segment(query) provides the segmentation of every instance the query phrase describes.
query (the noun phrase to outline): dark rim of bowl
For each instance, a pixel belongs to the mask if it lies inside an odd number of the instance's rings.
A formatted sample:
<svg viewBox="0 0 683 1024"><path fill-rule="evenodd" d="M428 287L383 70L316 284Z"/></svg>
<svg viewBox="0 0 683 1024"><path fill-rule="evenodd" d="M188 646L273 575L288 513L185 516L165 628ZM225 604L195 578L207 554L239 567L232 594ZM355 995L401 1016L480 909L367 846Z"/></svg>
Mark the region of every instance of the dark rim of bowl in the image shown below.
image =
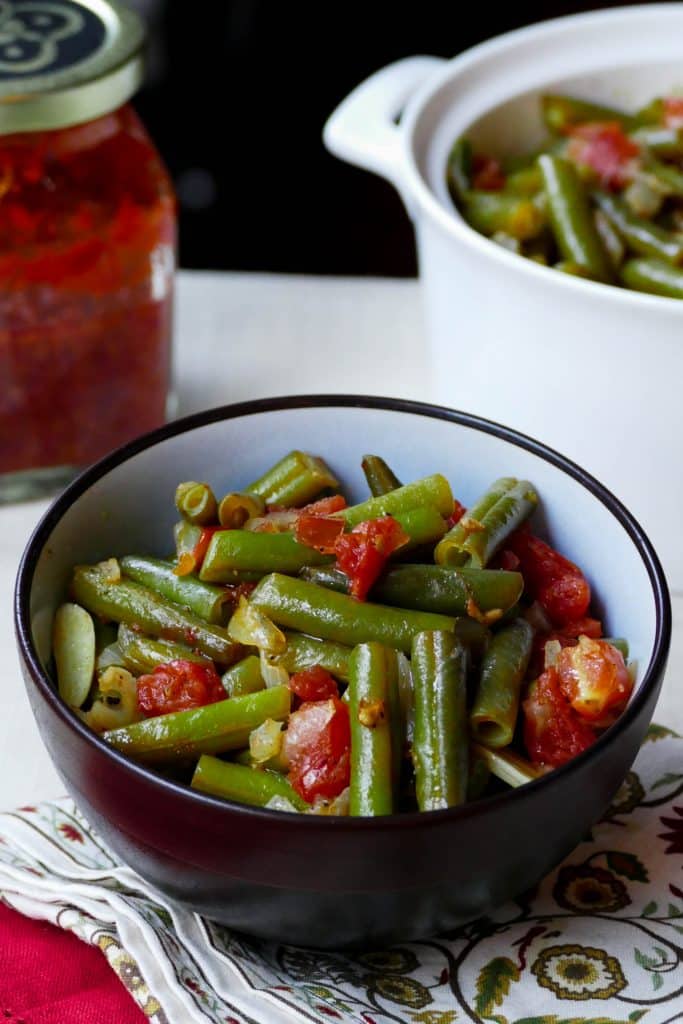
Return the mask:
<svg viewBox="0 0 683 1024"><path fill-rule="evenodd" d="M491 435L526 450L553 465L580 483L613 514L632 540L646 568L653 591L656 620L653 653L637 692L619 719L588 750L552 772L518 788L453 808L426 812L413 812L375 818L359 818L288 814L288 821L304 828L394 828L418 824L435 826L456 816L466 817L493 809L503 801L520 801L596 758L605 745L617 741L647 701L653 688L660 683L668 656L671 633L671 603L663 569L649 539L635 518L609 490L571 460L533 439L510 428L464 412L427 403L387 397L335 394L315 394L258 399L210 409L172 422L146 434L117 449L80 474L53 503L36 526L21 559L15 589L14 609L15 629L20 651L36 688L73 732L115 761L129 773L191 802L240 814L283 820L283 812L250 806L208 795L162 776L112 748L82 722L60 699L53 683L41 665L31 636L30 597L32 583L39 556L51 533L70 506L98 480L136 454L174 436L216 422L265 412L324 407L344 407L387 410L448 421Z"/></svg>

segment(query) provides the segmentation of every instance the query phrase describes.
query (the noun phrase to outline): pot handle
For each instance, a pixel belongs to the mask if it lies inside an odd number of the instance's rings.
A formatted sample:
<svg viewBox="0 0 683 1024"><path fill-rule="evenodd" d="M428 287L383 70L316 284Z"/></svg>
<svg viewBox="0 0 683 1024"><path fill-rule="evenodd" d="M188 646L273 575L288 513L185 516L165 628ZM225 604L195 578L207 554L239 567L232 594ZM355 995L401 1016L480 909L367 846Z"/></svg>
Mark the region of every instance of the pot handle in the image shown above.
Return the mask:
<svg viewBox="0 0 683 1024"><path fill-rule="evenodd" d="M396 119L413 93L426 78L445 63L445 59L432 56L414 56L397 61L376 72L359 85L345 98L328 119L323 129L323 141L328 150L336 156L350 163L378 174L393 183L406 203L403 185L401 134Z"/></svg>

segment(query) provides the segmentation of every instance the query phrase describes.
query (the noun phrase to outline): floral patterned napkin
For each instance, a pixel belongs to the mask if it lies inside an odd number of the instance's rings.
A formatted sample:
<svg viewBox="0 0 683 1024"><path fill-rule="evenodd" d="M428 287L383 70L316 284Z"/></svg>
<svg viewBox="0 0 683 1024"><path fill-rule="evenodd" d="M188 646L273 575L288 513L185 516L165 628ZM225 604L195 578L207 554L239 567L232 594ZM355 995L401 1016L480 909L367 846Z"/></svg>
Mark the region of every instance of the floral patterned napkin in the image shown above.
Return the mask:
<svg viewBox="0 0 683 1024"><path fill-rule="evenodd" d="M605 816L592 833L538 888L486 917L439 938L354 954L321 953L249 939L171 904L111 855L68 798L0 815L0 893L7 904L28 915L53 922L100 948L152 1024L279 1024L296 1021L349 1024L447 1024L470 1021L500 1024L670 1024L683 1018L683 740L667 729L652 725L639 757Z"/></svg>

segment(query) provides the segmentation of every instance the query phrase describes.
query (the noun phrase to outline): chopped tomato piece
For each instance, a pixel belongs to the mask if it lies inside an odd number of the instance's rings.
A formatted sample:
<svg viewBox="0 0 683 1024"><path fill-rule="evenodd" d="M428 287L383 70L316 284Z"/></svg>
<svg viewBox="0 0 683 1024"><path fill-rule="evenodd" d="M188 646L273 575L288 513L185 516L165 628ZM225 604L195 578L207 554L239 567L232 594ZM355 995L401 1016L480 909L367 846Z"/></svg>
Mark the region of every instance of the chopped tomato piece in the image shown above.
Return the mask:
<svg viewBox="0 0 683 1024"><path fill-rule="evenodd" d="M256 583L252 582L245 582L235 585L228 585L224 587L227 597L229 605L236 609L242 596L248 598L256 587Z"/></svg>
<svg viewBox="0 0 683 1024"><path fill-rule="evenodd" d="M537 765L559 766L586 750L595 742L597 736L593 728L577 714L562 691L557 668L548 669L533 683L523 704L524 718L524 743L531 761Z"/></svg>
<svg viewBox="0 0 683 1024"><path fill-rule="evenodd" d="M503 188L505 184L505 176L498 160L484 155L475 155L473 159L473 167L472 184L474 189L489 191L497 191Z"/></svg>
<svg viewBox="0 0 683 1024"><path fill-rule="evenodd" d="M576 164L588 167L595 173L604 187L616 189L622 188L632 179L635 169L635 161L640 152L639 146L627 136L618 122L588 122L573 126L570 131L571 137L568 145L567 154Z"/></svg>
<svg viewBox="0 0 683 1024"><path fill-rule="evenodd" d="M589 616L570 622L558 629L547 632L536 633L532 648L532 654L529 667L529 672L532 677L543 671L544 664L545 644L550 641L558 641L563 648L576 645L580 636L584 635L594 639L602 638L602 623L598 620Z"/></svg>
<svg viewBox="0 0 683 1024"><path fill-rule="evenodd" d="M576 712L583 718L589 721L604 724L606 714L612 716L623 709L630 695L633 684L624 662L621 652L606 641L581 635L576 646L565 648L559 655L556 666L562 691Z"/></svg>
<svg viewBox="0 0 683 1024"><path fill-rule="evenodd" d="M339 697L338 684L332 675L320 666L313 666L291 675L289 681L289 688L304 702L312 702L326 700L332 697Z"/></svg>
<svg viewBox="0 0 683 1024"><path fill-rule="evenodd" d="M224 528L219 526L203 527L199 539L192 553L195 560L195 571L198 571L202 564L210 542L214 534Z"/></svg>
<svg viewBox="0 0 683 1024"><path fill-rule="evenodd" d="M283 753L290 765L289 780L301 797L310 803L319 795L325 798L335 798L348 786L350 778L350 725L347 705L334 696L327 700L305 703L290 715L283 742Z"/></svg>
<svg viewBox="0 0 683 1024"><path fill-rule="evenodd" d="M447 521L448 529L450 529L456 525L462 518L468 509L455 498L454 503L453 511Z"/></svg>
<svg viewBox="0 0 683 1024"><path fill-rule="evenodd" d="M344 521L337 517L303 512L297 519L294 534L298 542L326 554L334 554L336 542L344 530Z"/></svg>
<svg viewBox="0 0 683 1024"><path fill-rule="evenodd" d="M586 616L591 599L590 586L579 568L543 541L524 530L518 530L508 538L507 546L519 559L519 568L524 577L526 590L529 596L539 602L555 626L560 627Z"/></svg>
<svg viewBox="0 0 683 1024"><path fill-rule="evenodd" d="M663 100L663 119L666 126L673 129L678 129L683 128L683 97L665 97Z"/></svg>
<svg viewBox="0 0 683 1024"><path fill-rule="evenodd" d="M304 506L301 513L323 516L331 515L346 508L347 503L344 497L338 494L330 496Z"/></svg>
<svg viewBox="0 0 683 1024"><path fill-rule="evenodd" d="M409 539L397 521L392 516L384 516L377 519L361 522L349 533L340 535L335 546L338 567L351 579L351 594L359 600L364 600L368 592L381 573L387 560L391 554L406 543Z"/></svg>
<svg viewBox="0 0 683 1024"><path fill-rule="evenodd" d="M138 708L146 717L150 717L207 705L227 698L227 694L213 665L207 663L206 665L185 660L175 660L166 664L157 666L152 673L139 677L137 681L137 696Z"/></svg>
<svg viewBox="0 0 683 1024"><path fill-rule="evenodd" d="M520 566L520 560L514 552L506 548L499 552L499 553L495 560L494 567L498 569L509 571L518 571Z"/></svg>

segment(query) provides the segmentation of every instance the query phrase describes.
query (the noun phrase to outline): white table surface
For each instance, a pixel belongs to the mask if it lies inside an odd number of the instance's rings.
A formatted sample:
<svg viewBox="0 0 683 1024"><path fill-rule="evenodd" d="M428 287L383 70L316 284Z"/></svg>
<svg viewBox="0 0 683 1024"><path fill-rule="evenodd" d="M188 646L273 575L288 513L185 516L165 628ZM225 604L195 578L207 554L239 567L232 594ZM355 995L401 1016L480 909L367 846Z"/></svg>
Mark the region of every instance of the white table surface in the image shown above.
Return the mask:
<svg viewBox="0 0 683 1024"><path fill-rule="evenodd" d="M179 274L175 366L180 415L219 404L272 395L320 392L345 392L392 395L429 401L431 397L418 283L414 281L369 280L252 274L183 273ZM43 747L26 698L14 644L12 614L12 593L18 560L31 531L47 506L47 501L0 507L0 644L5 666L0 705L0 810L55 797L64 791ZM683 669L683 594L673 594L674 632L670 663L656 715L657 720L683 732L683 700L679 694Z"/></svg>

